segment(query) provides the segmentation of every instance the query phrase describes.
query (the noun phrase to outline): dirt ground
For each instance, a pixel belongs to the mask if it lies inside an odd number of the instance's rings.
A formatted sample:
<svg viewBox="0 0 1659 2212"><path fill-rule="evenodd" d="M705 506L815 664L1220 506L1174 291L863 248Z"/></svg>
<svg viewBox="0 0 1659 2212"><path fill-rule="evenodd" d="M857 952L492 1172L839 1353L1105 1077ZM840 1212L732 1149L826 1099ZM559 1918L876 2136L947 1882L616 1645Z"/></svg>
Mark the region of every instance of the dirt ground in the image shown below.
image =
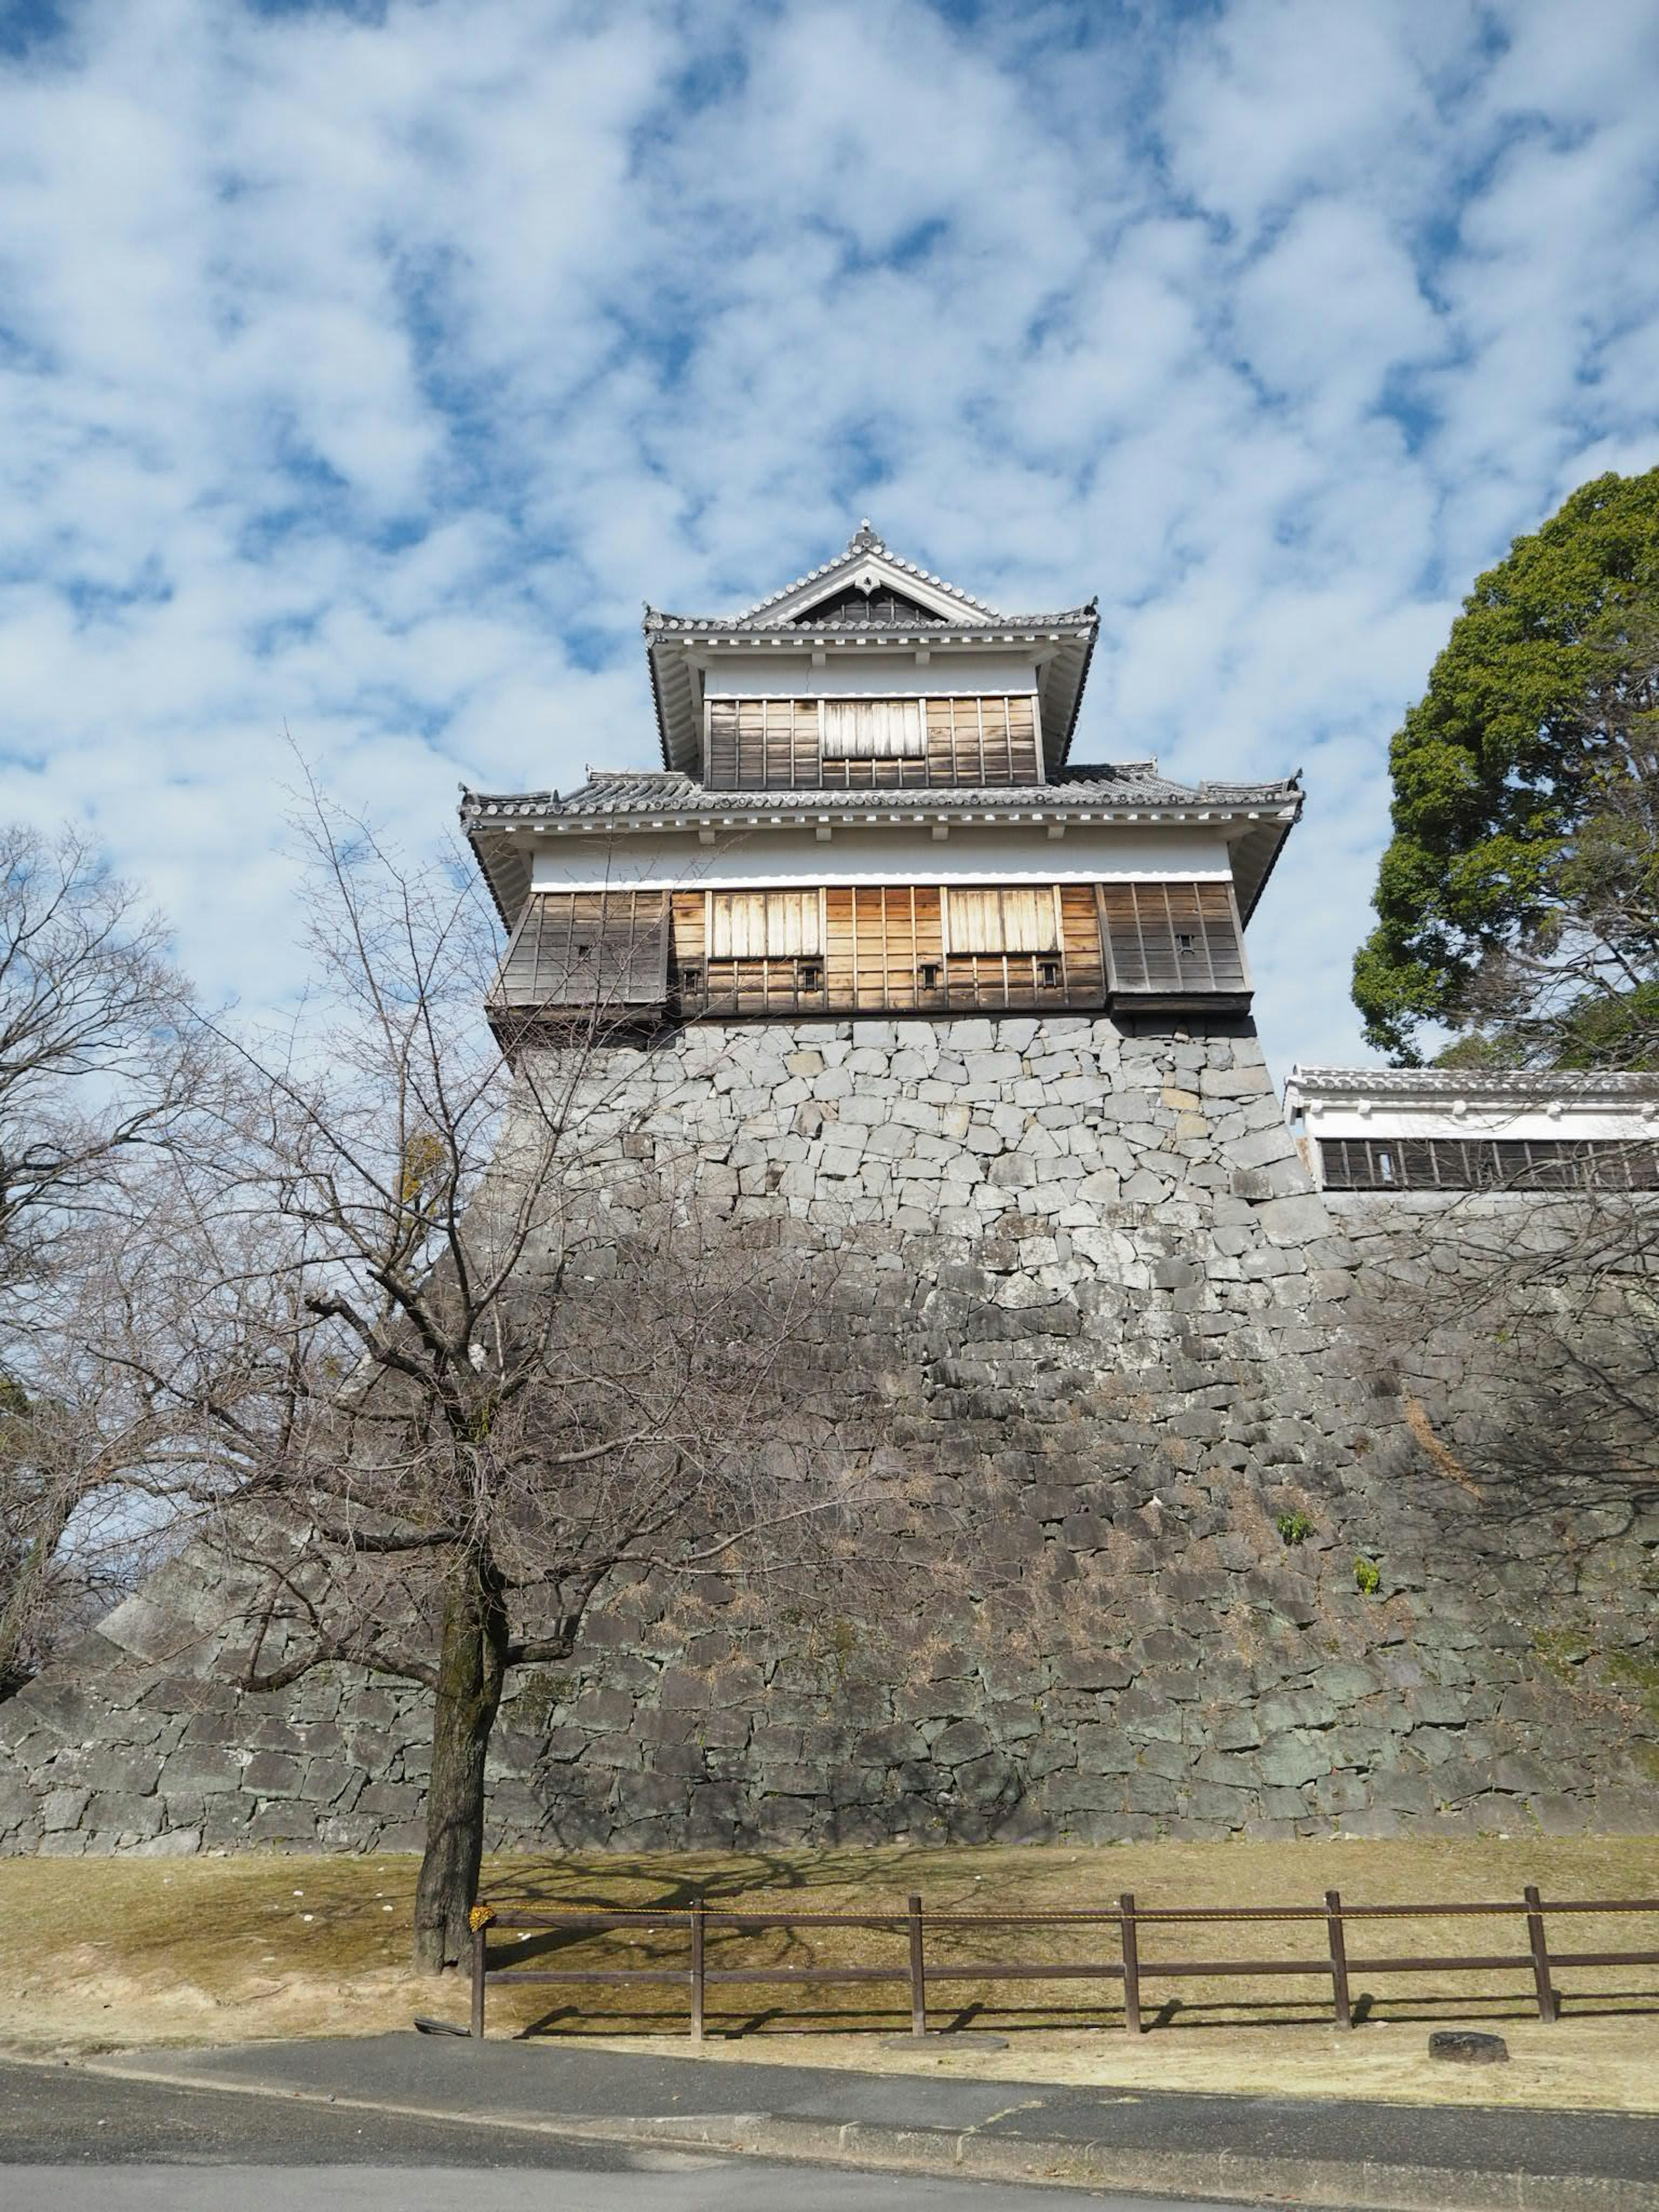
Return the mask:
<svg viewBox="0 0 1659 2212"><path fill-rule="evenodd" d="M1157 1979L1157 1959L1326 1958L1322 1923L1144 1929L1145 2036L1127 2036L1117 1985L1080 1981L935 1984L928 2020L945 2033L914 2049L887 2047L908 2021L903 1933L830 1927L757 1935L710 1927L709 1966L891 1963L902 1978L879 1984L711 1987L706 2061L765 2060L1139 2088L1167 2087L1659 2111L1659 1966L1560 1969L1564 2018L1538 2021L1528 1970L1390 1975L1363 1962L1412 1953L1526 1954L1525 1922L1514 1917L1352 1923L1348 1935L1358 2027L1345 2035L1332 2026L1328 1977ZM468 1997L463 1978L422 1978L408 1970L416 1861L262 1855L195 1860L0 1861L0 2044L26 2054L381 2032L422 2013L464 2021ZM1659 1897L1659 1838L1524 1837L1392 1842L1121 1845L1096 1850L829 1850L750 1856L499 1859L486 1866L483 1895L503 1903L672 1905L702 1890L714 1909L894 1911L915 1891L930 1913L1102 1907L1132 1889L1140 1907L1316 1905L1334 1886L1347 1905L1514 1899L1530 1881L1550 1899ZM489 2029L689 2055L684 1988L492 1984ZM985 1934L938 1929L928 1939L928 1960L1117 1958L1114 1934L1034 1927ZM684 1930L640 1937L629 1960L613 1939L497 1936L493 1955L581 1966L684 1964ZM1659 1948L1659 1920L1585 1916L1549 1923L1554 1949ZM1427 2060L1428 2029L1446 2024L1493 2027L1509 2042L1509 2065L1468 2069ZM951 2045L951 2027L993 2031L1006 2050Z"/></svg>

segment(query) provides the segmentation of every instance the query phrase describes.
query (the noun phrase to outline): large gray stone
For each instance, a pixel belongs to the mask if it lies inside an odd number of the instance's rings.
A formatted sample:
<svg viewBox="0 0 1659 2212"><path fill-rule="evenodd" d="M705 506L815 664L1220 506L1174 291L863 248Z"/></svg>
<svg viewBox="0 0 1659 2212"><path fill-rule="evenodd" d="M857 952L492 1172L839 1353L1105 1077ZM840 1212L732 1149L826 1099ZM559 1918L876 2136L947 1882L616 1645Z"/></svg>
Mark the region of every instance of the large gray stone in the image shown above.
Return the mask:
<svg viewBox="0 0 1659 2212"><path fill-rule="evenodd" d="M538 1849L1006 1838L1397 1832L1427 1825L1659 1826L1659 1792L1636 1759L1655 1742L1654 1717L1606 1672L1650 1644L1658 1519L1609 1521L1593 1493L1521 1520L1494 1512L1421 1446L1421 1421L1461 1454L1492 1410L1447 1353L1370 1331L1385 1273L1431 1285L1455 1255L1449 1224L1428 1245L1398 1200L1315 1194L1282 1126L1256 1039L1222 1028L1018 1018L728 1024L613 1055L598 1182L631 1234L654 1165L694 1161L699 1196L752 1237L836 1250L838 1309L876 1360L879 1387L848 1394L842 1442L873 1474L933 1499L939 1536L913 1532L901 1568L822 1600L834 1622L744 1630L730 1582L601 1602L568 1666L511 1684L493 1747L492 1846ZM27 1850L419 1848L431 1746L425 1695L331 1668L277 1698L242 1696L216 1626L228 1609L201 1556L185 1555L42 1682L0 1707L0 1845ZM1383 1562L1384 1593L1368 1601L1353 1586L1356 1553ZM1274 1522L1296 1510L1316 1533L1286 1547Z"/></svg>

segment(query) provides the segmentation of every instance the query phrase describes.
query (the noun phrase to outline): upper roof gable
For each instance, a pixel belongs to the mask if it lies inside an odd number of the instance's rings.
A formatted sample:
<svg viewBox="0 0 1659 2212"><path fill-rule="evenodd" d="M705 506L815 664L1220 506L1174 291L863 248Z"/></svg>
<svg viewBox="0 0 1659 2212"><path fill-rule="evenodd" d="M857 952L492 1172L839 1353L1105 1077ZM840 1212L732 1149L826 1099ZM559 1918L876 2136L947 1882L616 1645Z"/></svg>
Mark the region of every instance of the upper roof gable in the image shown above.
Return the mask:
<svg viewBox="0 0 1659 2212"><path fill-rule="evenodd" d="M884 589L915 604L937 621L978 627L999 618L997 611L948 581L890 552L866 518L849 540L844 554L744 611L734 618L734 627L769 626L806 620L814 610L852 589L870 597Z"/></svg>
<svg viewBox="0 0 1659 2212"><path fill-rule="evenodd" d="M704 677L712 656L747 653L763 644L769 651L812 655L820 666L825 653L857 649L948 648L968 655L1029 645L1037 673L1041 740L1049 775L1064 764L1099 627L1097 604L1041 615L1004 613L890 550L866 520L842 554L735 616L690 616L668 613L647 604L643 623L665 767L693 772L701 760Z"/></svg>

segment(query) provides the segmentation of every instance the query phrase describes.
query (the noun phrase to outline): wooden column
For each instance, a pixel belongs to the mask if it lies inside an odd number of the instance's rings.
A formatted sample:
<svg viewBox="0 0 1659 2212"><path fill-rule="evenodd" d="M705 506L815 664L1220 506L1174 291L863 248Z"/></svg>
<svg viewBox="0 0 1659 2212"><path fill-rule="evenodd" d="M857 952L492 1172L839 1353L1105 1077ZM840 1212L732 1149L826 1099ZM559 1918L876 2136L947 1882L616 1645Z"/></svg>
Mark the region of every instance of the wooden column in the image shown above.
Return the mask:
<svg viewBox="0 0 1659 2212"><path fill-rule="evenodd" d="M481 1925L474 1928L471 1969L470 2033L472 2039L482 2041L484 2031L487 1927Z"/></svg>
<svg viewBox="0 0 1659 2212"><path fill-rule="evenodd" d="M694 2041L702 2042L704 2033L705 1966L705 1899L700 1893L693 1897L690 1909L691 2035Z"/></svg>
<svg viewBox="0 0 1659 2212"><path fill-rule="evenodd" d="M1540 1893L1535 1886L1527 1886L1523 1893L1528 1911L1528 1927L1540 2020L1553 2022L1559 2016L1559 2000L1553 1990L1542 1913Z"/></svg>
<svg viewBox="0 0 1659 2212"><path fill-rule="evenodd" d="M1123 1893L1119 1900L1121 1943L1123 1965L1127 2031L1136 2035L1141 2032L1138 1938L1133 1893Z"/></svg>
<svg viewBox="0 0 1659 2212"><path fill-rule="evenodd" d="M1340 1893L1333 1889L1326 1891L1325 1897L1336 2024L1347 2030L1352 2026L1344 1928Z"/></svg>

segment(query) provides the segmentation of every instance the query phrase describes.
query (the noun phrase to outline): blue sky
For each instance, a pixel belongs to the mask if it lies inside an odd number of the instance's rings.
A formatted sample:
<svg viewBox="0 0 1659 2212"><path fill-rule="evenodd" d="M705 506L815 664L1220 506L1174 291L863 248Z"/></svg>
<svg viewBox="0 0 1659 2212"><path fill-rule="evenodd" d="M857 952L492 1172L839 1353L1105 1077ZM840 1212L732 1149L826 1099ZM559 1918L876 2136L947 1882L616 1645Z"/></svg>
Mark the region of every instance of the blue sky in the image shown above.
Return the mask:
<svg viewBox="0 0 1659 2212"><path fill-rule="evenodd" d="M303 967L284 833L285 724L328 784L417 850L452 824L457 784L570 786L586 763L650 763L655 743L638 626L641 600L703 611L744 604L836 550L866 513L896 549L1012 610L1101 599L1103 631L1076 745L1081 757L1145 757L1189 778L1305 772L1310 805L1251 932L1262 1032L1275 1068L1358 1049L1346 982L1387 823L1386 745L1472 577L1589 475L1659 461L1659 14L1651 6L1240 0L1196 6L894 0L869 7L443 0L0 0L0 813L82 820L175 916L183 957L208 991L264 1008L293 994Z"/></svg>

